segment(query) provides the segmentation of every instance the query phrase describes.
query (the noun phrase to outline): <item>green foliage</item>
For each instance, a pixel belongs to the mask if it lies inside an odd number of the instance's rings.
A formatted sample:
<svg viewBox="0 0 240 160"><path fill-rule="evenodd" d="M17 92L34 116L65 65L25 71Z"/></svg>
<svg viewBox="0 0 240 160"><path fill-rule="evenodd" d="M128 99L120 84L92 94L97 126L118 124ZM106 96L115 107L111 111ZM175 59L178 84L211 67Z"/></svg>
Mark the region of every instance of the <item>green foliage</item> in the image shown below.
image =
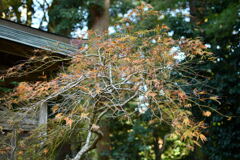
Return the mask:
<svg viewBox="0 0 240 160"><path fill-rule="evenodd" d="M49 14L49 21L48 28L51 32L67 35L75 28L73 27L83 27L83 25L82 25L85 19L87 13L86 12L86 8L83 7L89 2L87 1L82 0L78 1L72 0L65 1L67 0L53 0L53 1L50 8L49 9L48 16Z"/></svg>
<svg viewBox="0 0 240 160"><path fill-rule="evenodd" d="M4 94L12 92L14 87L18 86L19 82L13 81L11 82L10 82L8 86L0 86L0 95L3 94ZM5 81L0 79L0 82L4 82Z"/></svg>
<svg viewBox="0 0 240 160"><path fill-rule="evenodd" d="M187 38L197 38L200 33L199 29L195 28L194 23L193 25L192 23L185 21L184 17L185 18L182 14L178 14L176 17L169 14L168 15L167 13L166 18L164 18L164 23L168 26L169 26L172 31L174 31L173 34L173 38L177 39L183 36Z"/></svg>
<svg viewBox="0 0 240 160"><path fill-rule="evenodd" d="M0 92L7 93L11 92L12 90L12 89L4 87L0 87Z"/></svg>
<svg viewBox="0 0 240 160"><path fill-rule="evenodd" d="M178 9L185 8L186 6L186 4L187 0L146 0L146 2L152 5L156 10L160 10L161 11L169 9L169 8L174 9Z"/></svg>
<svg viewBox="0 0 240 160"><path fill-rule="evenodd" d="M89 26L89 21L90 15L89 11L91 6L96 5L100 8L103 6L103 1L101 0L100 1L96 0L77 0L79 1L73 0L53 0L51 7L49 9L49 18L50 18L48 26L49 30L52 32L68 36L72 30L73 31L76 28L82 28L85 26ZM134 0L114 0L109 4L111 4L110 9L110 15L111 17L110 22L114 25L118 20L122 18L121 16L131 9L135 6L139 4L140 3Z"/></svg>
<svg viewBox="0 0 240 160"><path fill-rule="evenodd" d="M110 156L114 159L131 160L140 159L138 160L150 159L148 160L153 159L154 154L153 151L153 147L150 139L152 129L149 127L147 127L146 122L140 120L136 120L133 126L133 124L127 121L112 121L110 130L111 134L110 133L111 143L111 148Z"/></svg>
<svg viewBox="0 0 240 160"><path fill-rule="evenodd" d="M217 104L209 101L209 105L212 105L222 113L226 115L233 116L232 118L225 118L215 113L212 118L208 119L209 123L209 128L207 132L209 135L208 141L204 146L203 151L213 160L232 160L239 159L240 155L239 152L240 146L239 136L240 138L240 133L237 128L238 128L240 122L238 117L239 115L239 105L240 88L239 83L240 79L239 72L240 53L239 38L240 19L239 12L240 6L238 0L233 0L229 1L223 0L211 0L209 1L201 1L205 2L204 6L194 6L196 7L204 9L204 12L198 16L202 22L197 24L193 21L189 22L184 21L184 15L178 14L178 16L172 16L170 15L165 18L165 23L167 23L170 29L174 31L173 38L180 38L181 36L190 37L199 37L206 43L210 44L211 46L210 50L214 52L218 59L217 63L209 63L204 66L198 66L198 68L209 72L212 77L208 82L209 85L213 87L212 91L221 97L221 104ZM178 7L175 4L169 3L169 9L172 10L180 8L184 5L178 5ZM159 10L165 10L165 7L160 7ZM152 0L153 5L158 2L156 1Z"/></svg>
<svg viewBox="0 0 240 160"><path fill-rule="evenodd" d="M156 124L149 123L150 118L152 113L147 112L142 115L135 118L134 122L124 121L111 121L111 126L110 130L111 134L110 133L111 143L111 152L104 154L109 154L112 159L131 160L139 159L140 160L152 160L157 159L156 157L159 148L159 154L162 160L173 160L182 159L187 155L188 155L191 150L187 145L187 143L182 141L178 135L172 134L167 125L161 125L161 127ZM165 135L170 135L165 139L164 146L163 145L163 140Z"/></svg>
<svg viewBox="0 0 240 160"><path fill-rule="evenodd" d="M183 159L188 155L191 150L188 148L187 144L182 141L179 136L172 134L167 140L167 144L166 149L163 153L162 158L162 160L179 160Z"/></svg>
<svg viewBox="0 0 240 160"><path fill-rule="evenodd" d="M214 13L211 13L207 16L205 18L206 23L203 26L204 31L206 35L206 39L210 37L212 42L218 43L219 40L224 39L224 38L229 36L232 35L233 29L234 31L234 27L236 24L236 20L237 22L239 18L238 11L240 7L240 4L232 3L233 4L228 4L228 6L219 12L215 13L212 11L210 11Z"/></svg>
<svg viewBox="0 0 240 160"><path fill-rule="evenodd" d="M23 1L19 0L1 0L0 3L0 17L5 19L12 20L18 23L26 24L27 25L31 25L32 20L32 16L35 12L34 7L33 0L27 0ZM24 19L22 18L23 14L26 18ZM23 9L25 9L26 13L24 13Z"/></svg>

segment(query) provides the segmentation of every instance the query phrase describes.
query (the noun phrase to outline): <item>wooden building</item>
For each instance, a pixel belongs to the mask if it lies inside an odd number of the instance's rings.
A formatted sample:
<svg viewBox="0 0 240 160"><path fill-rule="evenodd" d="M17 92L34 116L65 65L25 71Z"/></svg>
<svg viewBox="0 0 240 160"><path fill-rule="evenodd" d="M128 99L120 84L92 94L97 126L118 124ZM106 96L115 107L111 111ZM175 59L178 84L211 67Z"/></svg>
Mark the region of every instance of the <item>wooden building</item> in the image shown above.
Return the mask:
<svg viewBox="0 0 240 160"><path fill-rule="evenodd" d="M13 66L22 62L32 56L36 53L34 50L38 49L43 51L42 54L45 52L52 52L59 56L70 56L78 50L78 46L73 44L74 40L70 39L70 38L47 32L36 29L9 21L8 20L0 19L0 76L9 68ZM46 103L40 109L38 114L32 115L27 115L21 120L19 125L23 131L29 131L41 124L47 123L48 114ZM17 117L21 117L21 113L15 112L6 108L2 107L0 103L0 138L4 136L5 133L12 132L16 129L8 122L15 120L13 119ZM0 87L4 87L8 86L11 81L18 81L33 80L37 77L31 76L26 79L7 79L0 81ZM15 153L8 155L13 158L9 158L14 160ZM16 138L11 140L13 146L16 140ZM0 155L0 160L5 158Z"/></svg>
<svg viewBox="0 0 240 160"><path fill-rule="evenodd" d="M43 49L43 50L56 52L57 54L62 55L68 56L77 51L77 47L71 44L72 39L51 33L32 28L27 26L15 23L4 19L0 19L0 71L4 70L8 67L16 64L20 60L27 58L33 55L34 49Z"/></svg>

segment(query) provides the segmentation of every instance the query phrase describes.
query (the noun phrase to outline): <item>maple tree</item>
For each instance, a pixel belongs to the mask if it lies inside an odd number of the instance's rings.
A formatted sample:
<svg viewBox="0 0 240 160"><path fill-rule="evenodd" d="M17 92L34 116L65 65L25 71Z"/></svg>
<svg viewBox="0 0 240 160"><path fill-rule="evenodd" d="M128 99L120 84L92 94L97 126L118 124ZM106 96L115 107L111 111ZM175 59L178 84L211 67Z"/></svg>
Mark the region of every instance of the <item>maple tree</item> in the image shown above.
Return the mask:
<svg viewBox="0 0 240 160"><path fill-rule="evenodd" d="M42 126L34 130L30 136L24 141L20 142L18 156L27 159L37 159L41 157L51 158L55 157L60 145L66 142L75 144L73 153L70 159L75 160L83 159L86 154L93 149L102 137L101 122L103 119L114 118L131 121L137 115L141 115L147 110L152 114L152 118L148 124L155 123L166 126L170 129L170 133L180 136L182 140L186 141L190 149L195 145L200 145L199 140L206 141L206 137L201 132L205 127L204 122L194 120L191 111L192 107L206 108L209 110L203 112L203 116L211 116L211 106L202 105L201 101L210 99L217 100L217 97L211 95L199 88L195 88L202 82L197 77L205 78L194 71L193 64L202 63L214 59L211 54L199 40L187 39L174 40L167 35L168 28L165 26L159 26L149 29L139 29L138 22L143 21L153 16L158 16L158 12L153 11L150 5L143 4L135 9L125 18L119 24L119 31L115 34L111 36L107 34L99 36L92 32L88 32L89 42L70 58L63 59L62 61L71 60L70 65L62 70L56 77L48 81L32 83L21 82L14 92L6 96L1 99L5 105L11 108L13 104L17 105L18 112L31 113L37 112L43 103L48 103L51 110L50 113L47 126ZM55 60L50 53L44 57L33 57L23 64L13 67L6 73L5 77L18 75L19 72L25 74L36 71L40 68L28 65L35 61L40 61L44 64ZM184 58L180 60L179 56L181 53ZM178 48L174 52L173 48Z"/></svg>

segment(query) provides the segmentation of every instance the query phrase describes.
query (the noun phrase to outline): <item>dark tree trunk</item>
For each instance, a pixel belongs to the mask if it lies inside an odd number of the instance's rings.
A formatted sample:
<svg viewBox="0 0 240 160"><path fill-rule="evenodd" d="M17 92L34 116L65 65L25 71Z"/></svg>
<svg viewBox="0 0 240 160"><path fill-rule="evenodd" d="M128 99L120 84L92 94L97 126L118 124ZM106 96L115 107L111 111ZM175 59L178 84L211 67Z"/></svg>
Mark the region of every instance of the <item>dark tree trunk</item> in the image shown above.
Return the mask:
<svg viewBox="0 0 240 160"><path fill-rule="evenodd" d="M71 144L65 143L58 148L58 152L55 160L65 160L67 155L70 155L71 153Z"/></svg>
<svg viewBox="0 0 240 160"><path fill-rule="evenodd" d="M159 137L154 137L154 150L155 156L155 160L161 160L161 155L159 147L158 138Z"/></svg>
<svg viewBox="0 0 240 160"><path fill-rule="evenodd" d="M160 146L159 142L159 138L160 138L158 134L159 130L156 130L156 128L153 132L153 140L154 150L155 156L155 160L161 160L161 152L162 154L161 150L159 146Z"/></svg>
<svg viewBox="0 0 240 160"><path fill-rule="evenodd" d="M110 142L109 131L109 127L110 127L108 122L106 121L108 120L104 120L103 124L101 126L101 130L103 134L103 136L99 142L98 141L97 148L96 147L98 155L98 160L109 160L110 158L108 154L110 150Z"/></svg>
<svg viewBox="0 0 240 160"><path fill-rule="evenodd" d="M202 24L204 21L204 16L206 9L206 1L204 0L189 0L189 5L191 18L191 22L195 23L197 25Z"/></svg>
<svg viewBox="0 0 240 160"><path fill-rule="evenodd" d="M27 10L26 15L27 13L26 17L27 15L26 25L31 26L32 22L32 15L34 14L33 1L34 0L29 0L25 3L27 3ZM31 14L28 13L31 12Z"/></svg>
<svg viewBox="0 0 240 160"><path fill-rule="evenodd" d="M92 30L99 35L101 35L106 32L108 31L109 23L109 14L110 0L102 0L102 4L95 3L90 5L89 7L89 11L88 28ZM108 157L110 156L103 153L108 153L110 150L110 146L109 127L110 127L108 122L105 119L101 126L101 131L103 132L103 136L102 138L97 145L98 160L106 160L111 159ZM92 52L94 52L94 48L93 46Z"/></svg>
<svg viewBox="0 0 240 160"><path fill-rule="evenodd" d="M96 33L101 34L107 31L109 26L109 14L110 0L103 0L102 4L101 5L96 3L90 5L89 10L89 21L88 25L89 29L91 29L95 31Z"/></svg>

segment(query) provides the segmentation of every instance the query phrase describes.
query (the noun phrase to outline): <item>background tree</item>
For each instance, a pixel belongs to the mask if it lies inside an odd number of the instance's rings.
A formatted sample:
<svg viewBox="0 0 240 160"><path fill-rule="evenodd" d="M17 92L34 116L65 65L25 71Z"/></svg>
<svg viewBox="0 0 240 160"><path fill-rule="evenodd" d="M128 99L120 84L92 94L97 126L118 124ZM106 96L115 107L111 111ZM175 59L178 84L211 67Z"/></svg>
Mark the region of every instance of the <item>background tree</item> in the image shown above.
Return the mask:
<svg viewBox="0 0 240 160"><path fill-rule="evenodd" d="M29 0L24 2L17 0L7 1L9 0L2 0L0 3L0 14L1 18L11 19L15 21L15 22L27 24L31 24L31 21L32 17L28 15L32 15L32 12L34 12L33 5L32 7L33 3L32 0ZM24 15L23 11L24 9L25 11L25 15ZM25 18L27 19L23 19L23 16L25 16Z"/></svg>
<svg viewBox="0 0 240 160"><path fill-rule="evenodd" d="M208 159L214 159L218 160L223 159L239 159L239 155L237 151L239 150L239 131L236 129L239 124L239 103L238 99L239 95L239 45L239 12L240 5L238 0L226 1L217 1L213 0L207 1L202 0L200 1L191 0L175 1L150 1L155 8L161 11L165 10L167 14L166 13L165 21L174 32L173 37L178 38L183 36L188 37L200 37L205 43L210 44L210 49L215 53L218 58L217 63L210 63L204 66L198 66L204 70L208 70L211 75L212 73L212 78L208 83L215 88L214 92L221 97L221 104L209 103L224 114L233 116L232 119L225 118L215 113L212 118L209 118L209 126L208 133L210 137L207 144L204 146L205 152L210 158ZM176 9L185 9L189 10L190 16L189 14L190 21L186 21L186 15L184 15ZM176 13L173 17L171 13L166 9L170 9Z"/></svg>
<svg viewBox="0 0 240 160"><path fill-rule="evenodd" d="M38 28L45 29L44 22L47 22L47 9L49 5L47 0L44 0L40 2L37 0L36 1L30 0L1 0L0 3L0 17L6 19L22 24L28 25L29 26L33 26ZM34 14L37 12L40 12L38 11L42 11L43 15L43 17L38 17ZM36 21L39 21L39 25L35 25L33 19L39 19Z"/></svg>
<svg viewBox="0 0 240 160"><path fill-rule="evenodd" d="M67 1L61 0L53 0L51 7L49 9L49 26L48 24L49 31L60 34L68 35L77 28L83 28L84 26L88 26L88 29L98 30L102 31L108 29L109 23L114 23L115 19L117 19L118 15L126 13L129 9L133 8L133 0L121 1L111 0L87 0L89 1L83 0L77 1L71 0ZM112 15L110 20L109 15Z"/></svg>

